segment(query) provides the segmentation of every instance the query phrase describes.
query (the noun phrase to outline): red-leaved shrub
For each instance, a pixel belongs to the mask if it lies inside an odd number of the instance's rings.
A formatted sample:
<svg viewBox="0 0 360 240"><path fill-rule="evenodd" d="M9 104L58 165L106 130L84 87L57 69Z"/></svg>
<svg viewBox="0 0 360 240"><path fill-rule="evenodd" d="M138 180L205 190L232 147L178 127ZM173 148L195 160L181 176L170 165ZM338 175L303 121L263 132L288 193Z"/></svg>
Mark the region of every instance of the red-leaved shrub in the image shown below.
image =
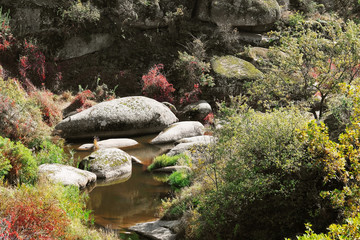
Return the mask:
<svg viewBox="0 0 360 240"><path fill-rule="evenodd" d="M164 64L157 64L152 67L147 74L142 76L142 80L143 86L142 90L144 95L152 98L158 101L162 102L166 101L167 102L173 103L174 101L172 94L175 90L173 87L173 85L168 82L166 78L160 71L164 68Z"/></svg>
<svg viewBox="0 0 360 240"><path fill-rule="evenodd" d="M94 94L89 90L85 90L77 94L74 99L71 103L67 108L63 110L63 115L65 116L72 112L77 111L75 112L80 112L84 110L93 106L95 104L89 100L95 98Z"/></svg>
<svg viewBox="0 0 360 240"><path fill-rule="evenodd" d="M17 232L18 235L26 237L26 239L65 239L66 231L69 221L66 214L56 202L52 202L45 198L45 200L39 197L31 195L33 193L27 193L26 195L15 201L13 205L8 207L5 211L5 215L9 223L7 232Z"/></svg>

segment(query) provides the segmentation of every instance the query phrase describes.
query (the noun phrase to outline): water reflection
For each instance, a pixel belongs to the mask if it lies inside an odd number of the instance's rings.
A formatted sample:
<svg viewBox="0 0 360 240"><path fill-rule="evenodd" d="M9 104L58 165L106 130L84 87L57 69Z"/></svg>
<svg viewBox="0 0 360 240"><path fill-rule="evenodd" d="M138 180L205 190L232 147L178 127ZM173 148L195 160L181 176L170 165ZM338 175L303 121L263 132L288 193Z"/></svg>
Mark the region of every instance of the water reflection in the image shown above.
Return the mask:
<svg viewBox="0 0 360 240"><path fill-rule="evenodd" d="M161 199L167 196L170 190L168 185L156 180L151 173L146 171L147 166L152 162L153 158L165 152L173 145L159 145L155 146L148 143L154 136L147 136L134 139L140 143L138 145L128 148L122 149L141 160L142 165L133 162L132 173L128 180L124 179L118 182L97 182L96 187L91 190L89 194L88 208L93 210L96 224L111 229L123 229L131 226L137 223L149 221L156 219L157 210L161 203ZM86 152L76 152L75 157L83 158L91 154L91 150ZM82 144L76 144L71 146L72 149L75 149Z"/></svg>
<svg viewBox="0 0 360 240"><path fill-rule="evenodd" d="M98 186L90 192L90 199L88 207L94 211L95 218L95 222L100 225L107 228L116 229L126 228L140 222L150 221L156 218L156 213L161 201L160 199L166 197L170 189L169 186L157 181L148 173L143 171L142 167L134 163L132 174L129 180L125 182L117 184L104 186Z"/></svg>

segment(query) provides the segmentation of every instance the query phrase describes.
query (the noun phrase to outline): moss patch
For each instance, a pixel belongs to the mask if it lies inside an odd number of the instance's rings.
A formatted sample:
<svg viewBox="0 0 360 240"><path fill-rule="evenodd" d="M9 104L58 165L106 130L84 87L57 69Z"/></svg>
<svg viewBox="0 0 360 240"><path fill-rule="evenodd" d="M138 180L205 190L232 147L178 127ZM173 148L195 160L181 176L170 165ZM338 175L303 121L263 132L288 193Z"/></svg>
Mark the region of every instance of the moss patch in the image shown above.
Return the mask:
<svg viewBox="0 0 360 240"><path fill-rule="evenodd" d="M225 56L221 57L215 57L211 62L212 68L215 72L216 73L222 76L229 78L235 78L241 80L253 80L258 79L263 77L263 75L255 66L248 62L239 58L232 56Z"/></svg>

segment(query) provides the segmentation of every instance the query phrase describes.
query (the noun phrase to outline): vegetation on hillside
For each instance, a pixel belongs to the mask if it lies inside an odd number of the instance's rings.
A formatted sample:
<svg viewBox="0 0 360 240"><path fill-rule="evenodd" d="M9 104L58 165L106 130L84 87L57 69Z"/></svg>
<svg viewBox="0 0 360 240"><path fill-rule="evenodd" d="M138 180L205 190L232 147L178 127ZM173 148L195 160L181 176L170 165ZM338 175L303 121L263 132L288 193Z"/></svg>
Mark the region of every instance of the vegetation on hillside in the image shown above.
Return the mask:
<svg viewBox="0 0 360 240"><path fill-rule="evenodd" d="M219 103L215 119L208 117L217 128L211 129L217 143L200 149L191 158L185 155L170 157L158 156L148 170L178 164L187 165L192 171L185 169L175 172L166 179L174 188L174 197L164 200L162 214L169 219L183 219L183 236L188 239L279 239L287 237L301 239L359 239L360 181L359 149L360 145L360 28L358 16L359 2L335 0L332 5L339 15L319 14L326 11L325 6L311 0L296 0L291 5L302 12L293 12L286 20L278 22L276 31L270 33L268 59L262 59L256 63L265 75L261 79L238 81L243 96L230 97L230 101ZM17 239L110 239L116 237L92 229L91 213L85 207L86 195L77 189L49 183L37 175L38 166L45 163L58 163L76 166L77 161L63 151L64 141L50 137L52 129L63 117L59 106L65 101L70 102L65 115L84 110L95 103L91 100L105 101L115 98L115 90L109 90L105 84L100 85L98 76L95 92L80 87L75 98L69 91L56 96L47 87L46 57L34 39L18 39L11 32L8 12L4 13L0 5L0 54L14 64L10 73L0 65L0 238ZM219 30L221 37L209 43L201 37L193 37L170 63L149 63L150 69L139 80L144 95L180 106L196 101L209 94L217 79L210 66L208 52L212 51L235 55L245 48L236 48L236 29ZM88 24L93 25L100 21L103 12L89 2L79 1L71 1L68 9L61 9L62 22L79 28ZM128 9L124 22L137 20L136 5L144 5L157 14L158 1L142 1L134 5L124 1L118 10ZM184 13L185 9L174 5L176 12L168 12L166 18L176 30L175 24ZM56 72L56 81L62 81L62 72Z"/></svg>

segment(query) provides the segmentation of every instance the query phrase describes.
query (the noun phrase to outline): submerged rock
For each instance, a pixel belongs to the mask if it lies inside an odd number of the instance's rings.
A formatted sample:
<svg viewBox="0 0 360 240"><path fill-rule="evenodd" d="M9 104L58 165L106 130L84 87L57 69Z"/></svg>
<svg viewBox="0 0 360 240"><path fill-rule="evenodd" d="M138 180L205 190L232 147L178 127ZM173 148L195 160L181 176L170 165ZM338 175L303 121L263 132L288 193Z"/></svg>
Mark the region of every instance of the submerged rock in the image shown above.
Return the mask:
<svg viewBox="0 0 360 240"><path fill-rule="evenodd" d="M181 170L185 170L191 172L191 168L187 166L167 166L169 167L164 167L153 170L153 172L155 172L170 173Z"/></svg>
<svg viewBox="0 0 360 240"><path fill-rule="evenodd" d="M129 228L129 230L134 231L142 235L151 239L158 240L172 240L176 239L176 234L175 229L179 226L180 222L179 220L171 221L157 220L157 221L142 223L136 224L136 225Z"/></svg>
<svg viewBox="0 0 360 240"><path fill-rule="evenodd" d="M130 155L123 151L119 149L115 148L110 148L106 149L101 149L94 152L89 156L83 160L82 160L80 164L80 168L83 168L96 174L98 179L109 179L120 178L124 176L128 177L128 175L132 170L132 159Z"/></svg>
<svg viewBox="0 0 360 240"><path fill-rule="evenodd" d="M179 154L188 152L193 148L199 146L206 146L215 143L215 138L211 136L197 136L199 137L194 137L182 139L178 141L180 143L177 145L169 151L166 155L170 156L174 156ZM189 153L190 155L192 154L190 153Z"/></svg>
<svg viewBox="0 0 360 240"><path fill-rule="evenodd" d="M61 136L68 139L91 138L95 136L102 138L138 135L142 135L152 133L156 133L161 131L178 120L168 107L161 103L153 99L140 96L135 97L127 97L100 103L88 109L62 120L55 128L56 131L60 133Z"/></svg>
<svg viewBox="0 0 360 240"><path fill-rule="evenodd" d="M126 138L120 138L116 139L110 139L99 141L97 143L99 149L112 148L124 148L134 146L138 144L138 142L132 139ZM89 144L84 144L80 146L77 150L83 151L92 150L94 149L94 144L92 143L87 143Z"/></svg>
<svg viewBox="0 0 360 240"><path fill-rule="evenodd" d="M97 178L95 174L91 172L83 170L69 166L58 164L41 164L38 169L40 177L44 177L53 182L59 182L66 186L69 185L73 185L82 188L84 188L91 183L95 182Z"/></svg>
<svg viewBox="0 0 360 240"><path fill-rule="evenodd" d="M150 142L153 144L158 144L170 142L174 142L178 140L186 137L190 137L202 135L204 134L205 130L204 126L199 122L195 121L183 121L185 122L181 122L175 123L170 126L164 130L156 137Z"/></svg>

